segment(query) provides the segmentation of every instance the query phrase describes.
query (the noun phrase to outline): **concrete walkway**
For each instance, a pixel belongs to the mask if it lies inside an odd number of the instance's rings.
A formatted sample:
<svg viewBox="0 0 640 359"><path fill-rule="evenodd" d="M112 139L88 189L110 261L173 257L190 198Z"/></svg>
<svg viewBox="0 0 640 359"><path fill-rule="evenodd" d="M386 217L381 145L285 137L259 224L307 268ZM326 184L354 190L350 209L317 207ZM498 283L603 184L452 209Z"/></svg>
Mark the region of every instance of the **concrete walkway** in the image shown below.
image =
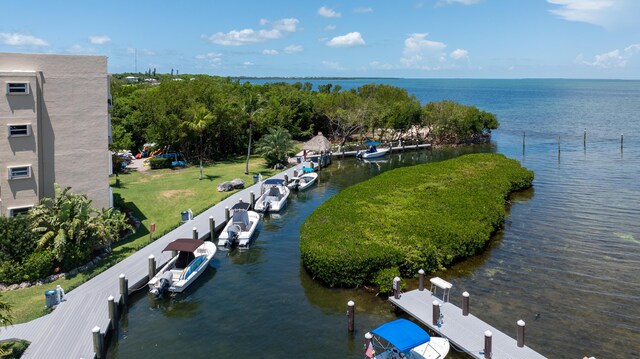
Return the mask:
<svg viewBox="0 0 640 359"><path fill-rule="evenodd" d="M21 358L75 359L80 358L86 359L95 357L93 344L92 329L96 326L100 327L103 334L109 325L107 298L113 296L116 302L120 302L119 285L119 274L125 274L131 291L146 283L148 275L148 257L153 254L157 260L164 258L161 251L170 242L179 238L191 238L193 227L197 228L199 236L203 238L209 236L209 217L213 216L218 230L224 226L225 206L230 208L241 198L245 201L249 202L251 190L258 198L260 189L259 184L255 184L236 193L162 237L68 293L64 302L59 305L52 313L29 322L0 329L0 341L11 339L25 339L32 343ZM271 178L283 178L286 173L291 179L294 168L289 168ZM167 208L178 216L183 208Z"/></svg>

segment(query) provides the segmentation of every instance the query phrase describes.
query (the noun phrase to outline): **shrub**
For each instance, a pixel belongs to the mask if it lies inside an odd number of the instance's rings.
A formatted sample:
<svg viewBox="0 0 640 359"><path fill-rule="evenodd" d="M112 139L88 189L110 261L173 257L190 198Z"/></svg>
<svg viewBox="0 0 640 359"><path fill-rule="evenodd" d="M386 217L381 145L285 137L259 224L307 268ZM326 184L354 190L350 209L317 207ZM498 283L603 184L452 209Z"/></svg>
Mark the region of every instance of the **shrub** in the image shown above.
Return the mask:
<svg viewBox="0 0 640 359"><path fill-rule="evenodd" d="M377 282L379 277L389 273L382 270L397 268L402 276L414 277L420 267L428 272L445 268L455 261L475 254L485 247L493 234L502 227L506 213L505 200L511 192L531 187L533 173L521 167L518 162L497 154L474 154L447 161L397 169L350 187L328 200L309 216L301 228L300 245L302 263L314 278L330 286L354 286Z"/></svg>
<svg viewBox="0 0 640 359"><path fill-rule="evenodd" d="M150 168L153 169L171 168L172 162L172 158L158 158L154 157L149 159Z"/></svg>
<svg viewBox="0 0 640 359"><path fill-rule="evenodd" d="M54 257L51 251L37 251L32 253L26 258L21 267L21 281L34 281L38 279L43 278L52 273Z"/></svg>
<svg viewBox="0 0 640 359"><path fill-rule="evenodd" d="M400 277L400 270L396 267L382 269L376 274L371 282L379 288L379 293L384 294L388 294L392 292L393 288L393 281L395 277ZM401 281L401 289L403 289L405 283Z"/></svg>

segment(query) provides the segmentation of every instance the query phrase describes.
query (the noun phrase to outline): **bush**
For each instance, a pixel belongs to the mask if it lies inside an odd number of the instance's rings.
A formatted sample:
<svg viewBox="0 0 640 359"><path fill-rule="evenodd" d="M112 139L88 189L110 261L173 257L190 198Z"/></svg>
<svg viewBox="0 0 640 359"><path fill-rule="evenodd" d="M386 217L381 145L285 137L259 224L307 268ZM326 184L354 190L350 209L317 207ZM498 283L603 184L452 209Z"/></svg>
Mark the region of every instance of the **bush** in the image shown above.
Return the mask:
<svg viewBox="0 0 640 359"><path fill-rule="evenodd" d="M14 359L21 358L22 355L27 348L29 346L30 342L22 340L13 340L1 343L0 344L0 359Z"/></svg>
<svg viewBox="0 0 640 359"><path fill-rule="evenodd" d="M150 168L153 169L171 168L172 162L172 158L158 158L154 157L149 159Z"/></svg>
<svg viewBox="0 0 640 359"><path fill-rule="evenodd" d="M379 271L373 278L372 283L376 285L379 289L379 293L384 294L388 294L392 292L393 288L393 281L396 277L400 277L400 271L396 266L391 268L386 268ZM401 282L401 289L403 289L406 283Z"/></svg>
<svg viewBox="0 0 640 359"><path fill-rule="evenodd" d="M22 272L21 277L21 281L34 281L38 279L43 278L52 273L54 257L51 251L37 251L30 254L23 263L21 267Z"/></svg>
<svg viewBox="0 0 640 359"><path fill-rule="evenodd" d="M420 267L428 272L445 268L455 261L475 254L486 246L492 235L503 226L506 213L505 200L511 192L531 187L533 173L521 167L518 162L497 154L474 154L447 161L397 169L350 187L328 200L309 216L301 228L300 245L302 263L314 278L330 286L354 286L377 282L385 269L397 268L403 277L414 277Z"/></svg>

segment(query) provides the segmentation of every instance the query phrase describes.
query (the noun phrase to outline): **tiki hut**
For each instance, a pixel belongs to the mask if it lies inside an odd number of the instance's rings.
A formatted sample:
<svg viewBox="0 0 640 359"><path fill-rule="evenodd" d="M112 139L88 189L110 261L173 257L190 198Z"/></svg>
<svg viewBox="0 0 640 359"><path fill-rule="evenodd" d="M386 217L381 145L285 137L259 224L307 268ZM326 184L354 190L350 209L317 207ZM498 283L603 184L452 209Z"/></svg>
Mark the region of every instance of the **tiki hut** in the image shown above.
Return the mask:
<svg viewBox="0 0 640 359"><path fill-rule="evenodd" d="M313 151L317 153L323 153L321 152L328 153L331 149L331 145L328 139L322 135L322 132L318 132L318 134L310 140L306 142L303 146L303 150L309 151Z"/></svg>

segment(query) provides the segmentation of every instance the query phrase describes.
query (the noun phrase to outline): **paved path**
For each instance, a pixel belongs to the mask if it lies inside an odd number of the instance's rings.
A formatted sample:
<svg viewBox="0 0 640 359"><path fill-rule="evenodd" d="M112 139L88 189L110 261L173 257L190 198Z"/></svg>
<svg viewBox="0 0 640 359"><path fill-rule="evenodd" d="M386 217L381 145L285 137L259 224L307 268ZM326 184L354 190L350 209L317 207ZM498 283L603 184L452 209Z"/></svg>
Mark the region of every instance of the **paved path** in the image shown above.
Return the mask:
<svg viewBox="0 0 640 359"><path fill-rule="evenodd" d="M259 197L259 184L255 184L236 193L162 237L68 293L65 300L50 314L27 323L20 324L0 329L0 341L10 339L25 339L32 343L21 358L75 359L80 358L88 359L95 357L91 329L98 325L103 333L109 325L107 299L111 294L118 303L121 299L119 292L119 276L122 272L127 277L130 291L145 283L148 275L148 257L153 254L157 260L163 258L161 250L174 239L192 237L192 229L196 227L201 238L209 236L209 217L213 216L218 230L224 225L224 210L227 205L230 209L240 198L249 202L251 190ZM272 178L283 178L285 174L292 178L293 167L280 173ZM176 212L177 217L180 213L180 208L169 209Z"/></svg>

